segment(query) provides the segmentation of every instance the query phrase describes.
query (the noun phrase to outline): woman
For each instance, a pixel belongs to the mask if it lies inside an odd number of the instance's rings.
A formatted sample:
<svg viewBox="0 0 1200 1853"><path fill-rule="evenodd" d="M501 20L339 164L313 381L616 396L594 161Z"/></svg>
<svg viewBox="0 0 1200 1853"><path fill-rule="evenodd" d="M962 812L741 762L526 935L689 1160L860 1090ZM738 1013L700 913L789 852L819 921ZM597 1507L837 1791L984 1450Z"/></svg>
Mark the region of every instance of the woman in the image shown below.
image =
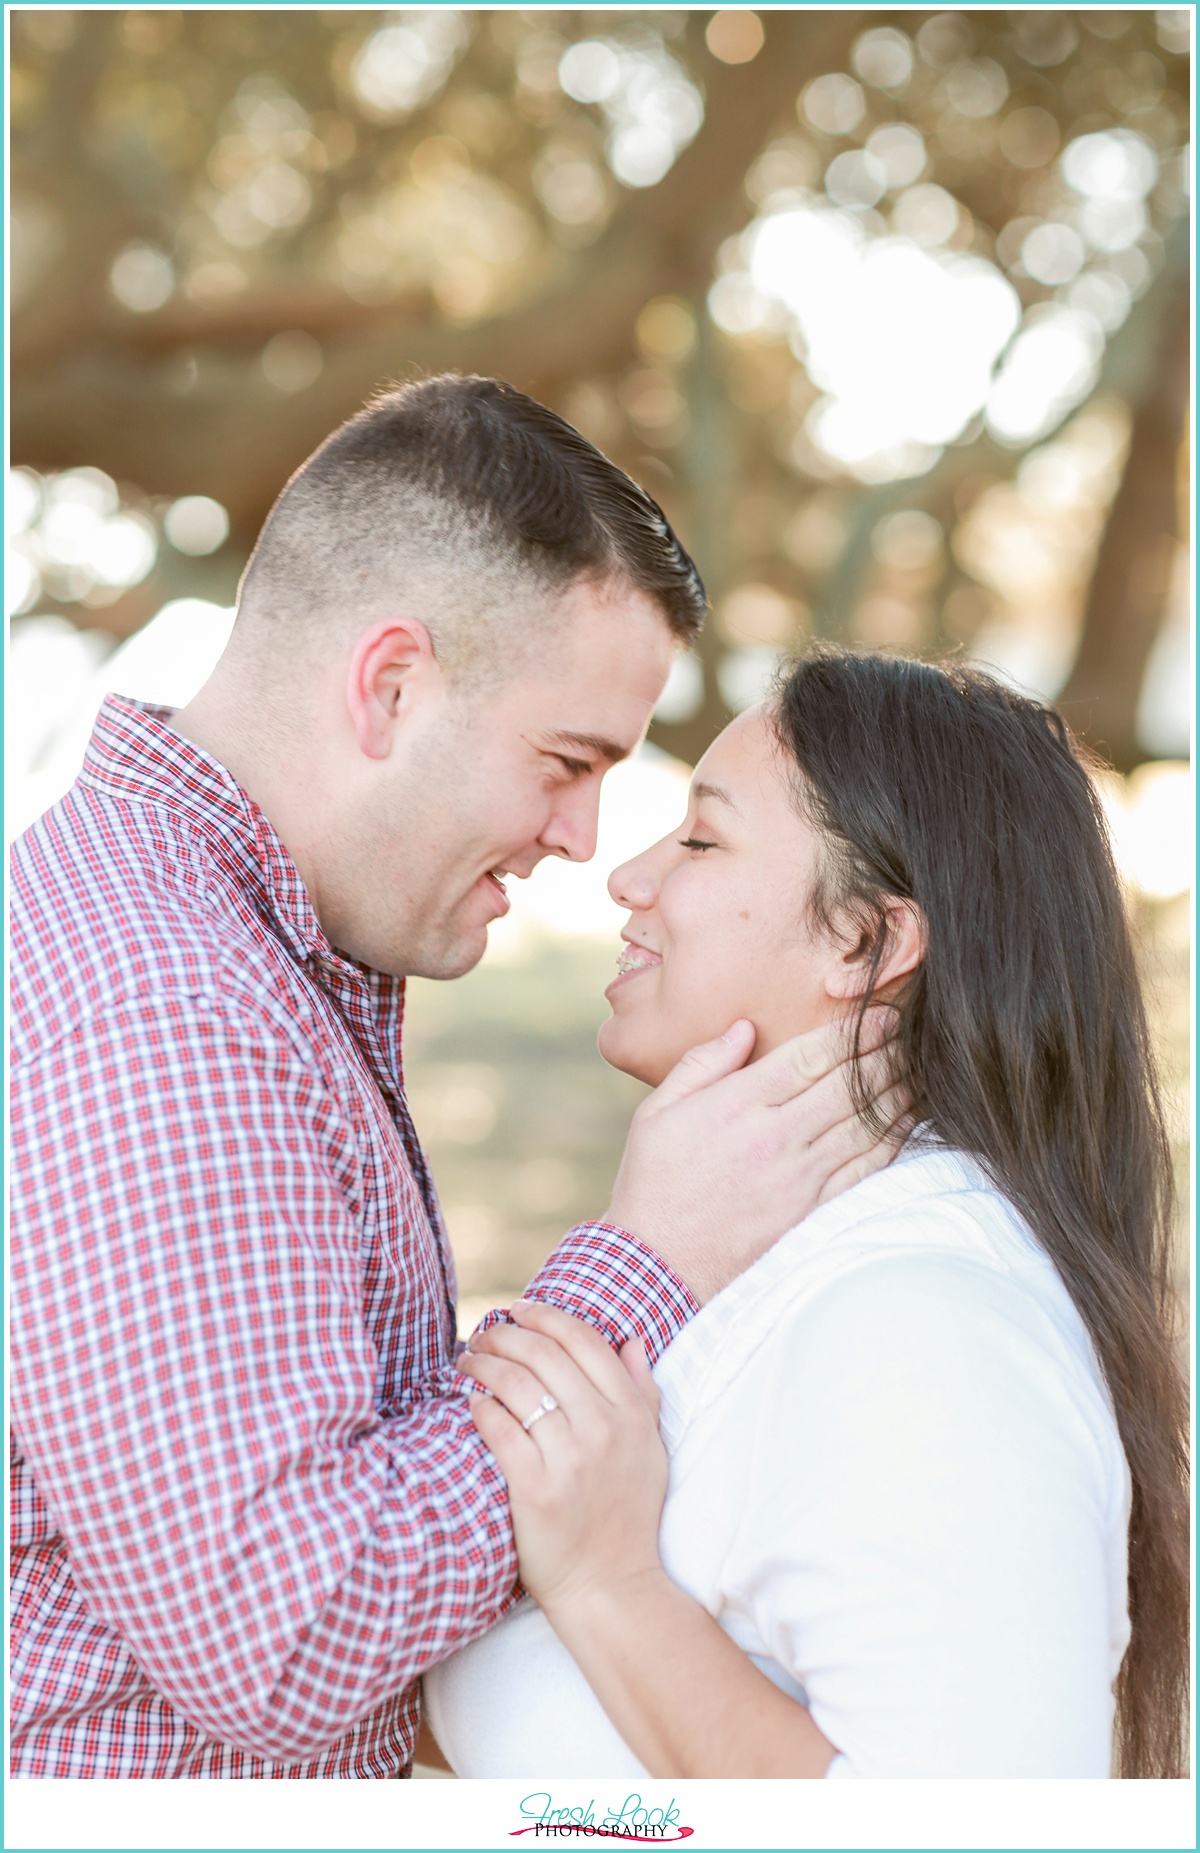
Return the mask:
<svg viewBox="0 0 1200 1853"><path fill-rule="evenodd" d="M741 1015L755 1026L758 1054L807 1027L887 1001L898 1009L897 1059L918 1127L893 1166L819 1208L696 1316L655 1369L671 1477L658 1447L648 1371L549 1310L528 1305L472 1342L475 1421L506 1472L528 1603L428 1679L433 1726L460 1774L740 1776L1107 1776L1181 1773L1187 1630L1184 1404L1168 1331L1169 1166L1126 921L1096 796L1058 716L974 671L823 650L798 664L776 698L731 725L698 766L686 828L615 873L610 887L631 914L600 1049L612 1064L656 1084L684 1050Z"/></svg>

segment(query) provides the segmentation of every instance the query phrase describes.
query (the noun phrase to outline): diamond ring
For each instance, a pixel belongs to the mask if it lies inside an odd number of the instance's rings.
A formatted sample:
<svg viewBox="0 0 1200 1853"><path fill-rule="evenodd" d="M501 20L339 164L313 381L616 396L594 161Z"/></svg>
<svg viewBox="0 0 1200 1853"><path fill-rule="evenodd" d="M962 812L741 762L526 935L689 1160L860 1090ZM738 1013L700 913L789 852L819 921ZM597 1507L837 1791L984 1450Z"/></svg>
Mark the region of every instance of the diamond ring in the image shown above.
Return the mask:
<svg viewBox="0 0 1200 1853"><path fill-rule="evenodd" d="M522 1421L521 1426L527 1433L533 1425L546 1415L559 1409L560 1404L547 1392L527 1418Z"/></svg>

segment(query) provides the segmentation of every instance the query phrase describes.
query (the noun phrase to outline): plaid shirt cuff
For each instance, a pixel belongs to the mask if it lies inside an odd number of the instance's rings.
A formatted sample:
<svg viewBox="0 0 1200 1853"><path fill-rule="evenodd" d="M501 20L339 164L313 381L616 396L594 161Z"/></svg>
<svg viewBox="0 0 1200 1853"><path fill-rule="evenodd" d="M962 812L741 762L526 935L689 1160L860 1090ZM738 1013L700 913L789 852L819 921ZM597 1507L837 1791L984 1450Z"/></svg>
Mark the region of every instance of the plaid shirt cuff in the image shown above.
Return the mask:
<svg viewBox="0 0 1200 1853"><path fill-rule="evenodd" d="M578 1224L563 1239L527 1288L524 1297L544 1302L592 1324L615 1349L634 1336L642 1340L652 1365L700 1308L689 1290L653 1249L619 1226L597 1223ZM508 1316L498 1310L480 1321L480 1330Z"/></svg>

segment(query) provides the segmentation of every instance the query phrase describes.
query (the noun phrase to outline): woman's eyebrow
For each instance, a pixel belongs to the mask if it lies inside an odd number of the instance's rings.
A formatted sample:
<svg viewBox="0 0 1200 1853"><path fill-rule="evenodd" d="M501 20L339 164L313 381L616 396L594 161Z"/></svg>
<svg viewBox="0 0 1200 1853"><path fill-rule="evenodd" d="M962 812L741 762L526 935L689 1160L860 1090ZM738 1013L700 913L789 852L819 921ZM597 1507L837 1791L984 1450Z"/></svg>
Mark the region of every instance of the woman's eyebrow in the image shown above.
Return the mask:
<svg viewBox="0 0 1200 1853"><path fill-rule="evenodd" d="M725 804L737 814L738 808L729 793L723 788L704 781L693 782L692 795L696 800L709 799L715 799Z"/></svg>

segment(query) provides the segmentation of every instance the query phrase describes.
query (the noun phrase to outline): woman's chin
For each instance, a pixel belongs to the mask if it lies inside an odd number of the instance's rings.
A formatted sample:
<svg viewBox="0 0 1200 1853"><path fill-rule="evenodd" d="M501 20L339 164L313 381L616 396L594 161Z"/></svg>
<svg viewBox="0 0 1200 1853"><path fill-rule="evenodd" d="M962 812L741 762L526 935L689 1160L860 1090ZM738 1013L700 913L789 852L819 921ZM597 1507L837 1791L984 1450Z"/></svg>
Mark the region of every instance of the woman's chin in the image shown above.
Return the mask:
<svg viewBox="0 0 1200 1853"><path fill-rule="evenodd" d="M675 1057L647 1047L645 1043L629 1033L629 1026L616 1017L610 1017L599 1029L597 1046L601 1055L608 1065L652 1087L659 1085L674 1064Z"/></svg>

